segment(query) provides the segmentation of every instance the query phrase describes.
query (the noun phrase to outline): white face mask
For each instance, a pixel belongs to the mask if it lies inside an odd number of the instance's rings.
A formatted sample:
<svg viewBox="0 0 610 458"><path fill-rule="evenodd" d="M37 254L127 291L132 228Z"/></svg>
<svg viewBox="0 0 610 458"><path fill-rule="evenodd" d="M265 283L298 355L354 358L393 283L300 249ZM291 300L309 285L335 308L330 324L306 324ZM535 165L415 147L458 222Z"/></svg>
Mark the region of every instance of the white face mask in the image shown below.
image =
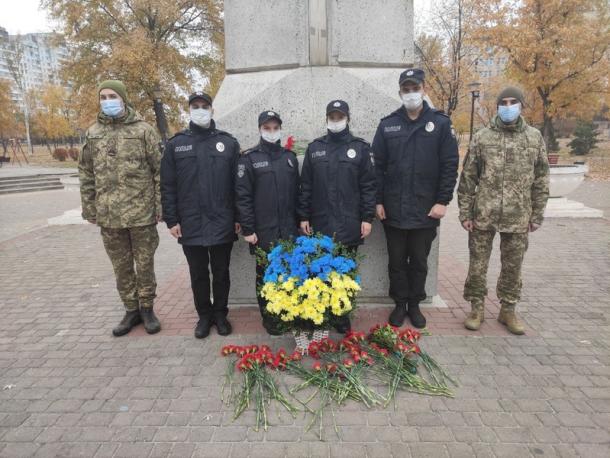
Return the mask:
<svg viewBox="0 0 610 458"><path fill-rule="evenodd" d="M412 92L408 93L401 93L401 97L403 104L408 111L413 111L418 109L423 103L423 94L420 92Z"/></svg>
<svg viewBox="0 0 610 458"><path fill-rule="evenodd" d="M281 137L281 129L277 129L279 130L271 131L261 130L260 132L262 139L270 143L276 143Z"/></svg>
<svg viewBox="0 0 610 458"><path fill-rule="evenodd" d="M207 129L210 125L212 117L212 110L204 108L190 108L190 118L193 123L199 126Z"/></svg>
<svg viewBox="0 0 610 458"><path fill-rule="evenodd" d="M346 118L339 121L327 121L327 128L330 132L335 133L337 133L343 131L347 126L347 120Z"/></svg>

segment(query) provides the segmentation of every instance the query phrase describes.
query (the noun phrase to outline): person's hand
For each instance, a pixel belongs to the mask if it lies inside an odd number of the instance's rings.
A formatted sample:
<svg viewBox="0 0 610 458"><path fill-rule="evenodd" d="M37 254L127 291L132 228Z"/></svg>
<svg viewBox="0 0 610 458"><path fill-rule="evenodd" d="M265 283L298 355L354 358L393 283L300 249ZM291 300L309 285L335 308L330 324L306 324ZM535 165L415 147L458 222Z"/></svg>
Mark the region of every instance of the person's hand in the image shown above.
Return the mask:
<svg viewBox="0 0 610 458"><path fill-rule="evenodd" d="M441 219L445 216L446 212L446 206L442 204L435 204L430 211L428 215L430 218L437 219Z"/></svg>
<svg viewBox="0 0 610 458"><path fill-rule="evenodd" d="M302 233L309 236L313 234L312 233L311 227L309 221L301 221L300 226Z"/></svg>
<svg viewBox="0 0 610 458"><path fill-rule="evenodd" d="M96 224L96 218L90 218L92 219L88 219L87 221L92 224Z"/></svg>
<svg viewBox="0 0 610 458"><path fill-rule="evenodd" d="M472 220L467 220L463 222L462 221L462 225L465 230L469 232L473 232L474 228L474 224Z"/></svg>
<svg viewBox="0 0 610 458"><path fill-rule="evenodd" d="M240 223L235 223L234 227L236 235L237 233L238 235L241 231L241 227Z"/></svg>
<svg viewBox="0 0 610 458"><path fill-rule="evenodd" d="M385 209L383 205L381 204L377 204L376 207L376 214L378 219L382 221L386 219Z"/></svg>
<svg viewBox="0 0 610 458"><path fill-rule="evenodd" d="M253 233L253 234L246 236L244 236L245 241L253 245L257 243L258 241L258 239L256 233Z"/></svg>
<svg viewBox="0 0 610 458"><path fill-rule="evenodd" d="M367 222L364 222L364 220L361 224L361 238L363 239L370 235L372 228L372 224Z"/></svg>
<svg viewBox="0 0 610 458"><path fill-rule="evenodd" d="M533 223L529 223L529 232L534 232L540 228L542 226L539 224Z"/></svg>
<svg viewBox="0 0 610 458"><path fill-rule="evenodd" d="M178 239L182 237L181 228L180 224L176 224L176 225L169 229L170 233L174 238Z"/></svg>

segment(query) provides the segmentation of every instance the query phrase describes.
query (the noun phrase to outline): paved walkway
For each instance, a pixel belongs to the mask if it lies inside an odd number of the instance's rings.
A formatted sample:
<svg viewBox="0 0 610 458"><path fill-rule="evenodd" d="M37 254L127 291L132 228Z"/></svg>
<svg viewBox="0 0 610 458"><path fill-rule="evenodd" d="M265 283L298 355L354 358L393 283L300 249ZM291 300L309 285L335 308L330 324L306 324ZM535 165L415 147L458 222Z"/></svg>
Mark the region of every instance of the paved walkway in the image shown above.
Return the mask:
<svg viewBox="0 0 610 458"><path fill-rule="evenodd" d="M511 336L490 319L478 334L465 334L460 324L465 309L460 294L468 258L465 232L459 228L454 207L442 227L440 292L450 308L427 311L433 336L424 338L423 344L461 383L453 400L400 393L396 408L369 411L351 403L337 413L341 441L330 431L323 443L310 433L303 434L305 419L270 416L274 426L265 434L251 430L251 414L232 423L230 410L218 400L226 362L217 355L222 344L270 341L273 346L292 346L288 337L268 338L261 334L254 308L233 309L232 316L238 332L227 339L214 335L202 342L191 337L193 317L182 254L163 228L156 260L159 289L158 307L166 329L160 335L113 338L108 331L122 315L109 262L104 253L97 228L88 225L44 227L0 241L0 389L0 456L227 457L329 457L445 457L610 456L610 223L609 219L581 220L556 219L547 221L542 230L532 235L524 271L525 281L521 312L529 327L526 337ZM388 308L374 307L365 309L356 324L366 325L385 316ZM490 272L490 292L494 287L500 264L495 251ZM486 306L491 316L498 309L492 294ZM2 216L2 228L20 218L18 211L8 221ZM6 200L0 196L0 215Z"/></svg>

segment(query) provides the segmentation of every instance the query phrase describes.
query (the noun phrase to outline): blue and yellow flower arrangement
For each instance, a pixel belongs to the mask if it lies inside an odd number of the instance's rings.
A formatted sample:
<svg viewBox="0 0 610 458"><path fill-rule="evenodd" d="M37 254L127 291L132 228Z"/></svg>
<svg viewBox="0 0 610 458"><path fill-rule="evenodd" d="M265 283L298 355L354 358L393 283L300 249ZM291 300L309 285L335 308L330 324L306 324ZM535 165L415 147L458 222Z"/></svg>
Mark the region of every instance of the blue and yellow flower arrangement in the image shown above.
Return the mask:
<svg viewBox="0 0 610 458"><path fill-rule="evenodd" d="M275 318L279 328L283 330L298 330L309 331L317 329L327 329L335 325L337 318L352 314L355 309L355 298L361 288L356 254L326 235L301 236L293 240L280 241L269 253L263 253L258 257L259 261L265 268L263 283L260 293L267 301L266 313L271 317Z"/></svg>

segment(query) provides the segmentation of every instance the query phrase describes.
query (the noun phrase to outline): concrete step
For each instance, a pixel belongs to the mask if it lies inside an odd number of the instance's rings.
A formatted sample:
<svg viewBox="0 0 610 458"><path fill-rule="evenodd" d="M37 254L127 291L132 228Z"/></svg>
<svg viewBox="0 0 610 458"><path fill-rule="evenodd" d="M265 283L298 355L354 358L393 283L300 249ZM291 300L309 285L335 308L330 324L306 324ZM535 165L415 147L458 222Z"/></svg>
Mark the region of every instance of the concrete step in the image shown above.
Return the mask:
<svg viewBox="0 0 610 458"><path fill-rule="evenodd" d="M38 185L55 184L62 183L58 177L52 177L54 178L34 179L27 179L8 181L0 181L0 189L4 188L13 187L29 187Z"/></svg>
<svg viewBox="0 0 610 458"><path fill-rule="evenodd" d="M26 175L10 176L0 177L0 184L5 183L10 183L22 181L43 180L57 180L66 175L62 174L53 175L49 174L42 174L38 175Z"/></svg>
<svg viewBox="0 0 610 458"><path fill-rule="evenodd" d="M56 189L63 189L63 185L60 180L61 176L57 175L30 175L28 176L16 176L0 178L0 194L10 194L24 192L29 192Z"/></svg>
<svg viewBox="0 0 610 458"><path fill-rule="evenodd" d="M59 182L58 184L49 184L33 186L25 187L12 187L4 188L0 189L0 195L5 194L23 193L30 192L42 191L53 190L61 190L65 187Z"/></svg>

